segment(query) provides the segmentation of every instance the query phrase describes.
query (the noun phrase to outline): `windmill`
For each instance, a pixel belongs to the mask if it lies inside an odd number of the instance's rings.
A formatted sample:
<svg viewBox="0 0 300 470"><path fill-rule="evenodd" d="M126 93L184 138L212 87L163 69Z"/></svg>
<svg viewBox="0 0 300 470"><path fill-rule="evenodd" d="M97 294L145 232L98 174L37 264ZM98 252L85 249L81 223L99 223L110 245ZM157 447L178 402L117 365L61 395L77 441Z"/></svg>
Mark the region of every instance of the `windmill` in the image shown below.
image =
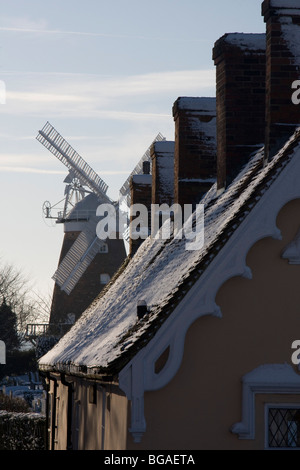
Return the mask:
<svg viewBox="0 0 300 470"><path fill-rule="evenodd" d="M126 255L123 239L102 241L97 237L96 226L99 219L96 215L96 208L102 203L117 204L106 195L108 186L77 152L57 131L50 123L46 122L44 126L38 133L36 139L59 160L66 166L69 172L65 180L66 185L64 202L62 210L58 212L57 216L52 215L52 211L57 205L52 206L47 200L42 207L46 218L56 219L56 223L64 223L64 239L57 269L52 278L55 282L50 317L50 324L67 323L76 319L94 299L113 275L123 261Z"/></svg>
<svg viewBox="0 0 300 470"><path fill-rule="evenodd" d="M69 172L64 181L66 185L63 209L53 216L52 211L57 205L52 206L47 200L43 206L43 211L46 218L56 219L56 223L64 223L65 236L57 269L52 278L55 282L50 319L50 323L68 322L68 318L73 317L77 318L90 304L121 264L126 256L126 242L128 246L128 228L123 231L116 240L108 240L104 242L97 237L96 232L97 219L96 210L99 204L104 203L112 204L126 215L129 222L130 194L130 181L133 175L143 173L144 162L148 162L149 168L151 163L150 151L151 145L147 150L124 183L120 191L119 201L113 202L107 195L108 186L77 152L57 131L48 121L39 132L36 139L59 160L66 166ZM159 133L154 141L166 139ZM100 274L100 285L95 280Z"/></svg>
<svg viewBox="0 0 300 470"><path fill-rule="evenodd" d="M60 222L64 221L67 217L70 206L74 208L74 197L75 199L75 204L84 197L87 192L93 192L99 199L99 203L104 202L113 203L106 194L108 186L100 177L84 160L77 152L57 131L51 124L47 121L43 128L38 133L36 138L39 142L59 159L68 169L69 173L64 181L67 185L65 192L65 199L64 210L58 214L57 220ZM51 217L51 205L47 200L43 207L46 217Z"/></svg>

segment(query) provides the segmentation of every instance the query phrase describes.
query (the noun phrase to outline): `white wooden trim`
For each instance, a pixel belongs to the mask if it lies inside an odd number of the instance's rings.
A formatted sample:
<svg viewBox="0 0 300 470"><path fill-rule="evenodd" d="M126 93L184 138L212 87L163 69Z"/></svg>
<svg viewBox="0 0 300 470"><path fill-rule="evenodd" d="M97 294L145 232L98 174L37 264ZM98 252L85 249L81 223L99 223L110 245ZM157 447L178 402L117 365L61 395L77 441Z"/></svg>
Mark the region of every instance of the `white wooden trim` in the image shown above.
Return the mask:
<svg viewBox="0 0 300 470"><path fill-rule="evenodd" d="M131 360L119 374L119 380L120 386L132 404L132 419L131 430L136 442L140 442L142 434L146 429L146 425L143 410L143 399L144 391L158 390L168 384L178 371L183 355L186 332L195 320L205 315L222 316L220 309L215 302L216 295L221 286L229 279L236 276L241 276L251 279L251 271L246 264L246 258L249 250L256 242L266 237L281 239L281 233L275 223L279 212L286 204L292 200L300 198L300 150L280 173L247 216L232 235L226 244L212 261L200 278L188 292L170 316L162 325L150 342ZM155 363L162 353L169 345L170 351L168 360L164 368L157 375L154 370Z"/></svg>
<svg viewBox="0 0 300 470"><path fill-rule="evenodd" d="M240 439L255 439L255 397L256 393L273 394L300 394L300 377L289 364L266 364L255 369L243 377L242 402L242 418L241 422L234 424L231 429L233 433L237 434Z"/></svg>

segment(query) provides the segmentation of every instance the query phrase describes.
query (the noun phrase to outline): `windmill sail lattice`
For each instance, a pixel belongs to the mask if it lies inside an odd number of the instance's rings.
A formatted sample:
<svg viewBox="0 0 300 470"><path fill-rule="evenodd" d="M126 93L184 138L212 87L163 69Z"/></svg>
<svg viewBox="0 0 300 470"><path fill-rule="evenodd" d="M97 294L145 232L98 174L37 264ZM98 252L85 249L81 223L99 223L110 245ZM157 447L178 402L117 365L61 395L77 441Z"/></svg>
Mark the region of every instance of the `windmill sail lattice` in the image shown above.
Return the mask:
<svg viewBox="0 0 300 470"><path fill-rule="evenodd" d="M85 185L102 200L107 202L111 202L109 198L106 194L108 187L107 185L100 177L84 160L77 152L56 130L48 121L37 135L36 139L41 143L63 163L80 181L82 185Z"/></svg>
<svg viewBox="0 0 300 470"><path fill-rule="evenodd" d="M127 206L129 207L130 205L130 182L133 175L139 174L143 173L143 162L147 161L151 162L151 158L150 153L151 146L154 142L166 140L166 139L160 132L156 137L152 143L148 148L135 167L126 180L122 186L120 190L120 200L124 200Z"/></svg>
<svg viewBox="0 0 300 470"><path fill-rule="evenodd" d="M130 183L133 175L143 174L143 163L147 161L151 164L151 157L150 153L151 147L154 142L166 140L166 138L160 133L159 133L148 148L135 167L121 187L119 193L120 191L119 202L119 206L123 212L123 213L127 213L128 221L129 221L130 208L131 202ZM125 240L128 245L129 241L129 226L124 230L123 236L124 242Z"/></svg>
<svg viewBox="0 0 300 470"><path fill-rule="evenodd" d="M95 220L91 220L77 238L68 252L65 256L52 278L67 294L70 294L73 289L96 255L99 251L99 247L104 243L95 235L96 219Z"/></svg>

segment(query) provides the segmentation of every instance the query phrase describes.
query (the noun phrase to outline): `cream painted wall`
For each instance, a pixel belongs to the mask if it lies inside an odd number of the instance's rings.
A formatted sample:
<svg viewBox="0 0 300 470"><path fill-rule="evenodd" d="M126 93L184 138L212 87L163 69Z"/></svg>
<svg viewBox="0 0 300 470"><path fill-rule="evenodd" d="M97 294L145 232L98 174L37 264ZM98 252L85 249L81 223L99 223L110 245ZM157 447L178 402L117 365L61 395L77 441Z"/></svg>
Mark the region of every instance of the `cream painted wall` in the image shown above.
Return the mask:
<svg viewBox="0 0 300 470"><path fill-rule="evenodd" d="M242 376L262 364L282 363L286 362L291 364L291 344L300 334L300 265L289 265L287 260L281 258L282 251L295 236L300 226L300 199L287 204L279 213L277 223L282 232L282 240L264 239L256 243L248 253L247 262L252 271L252 280L236 277L229 280L219 289L216 300L222 311L222 319L210 316L199 318L190 328L186 337L184 357L179 371L171 382L161 390L145 393L145 414L147 429L140 444L134 444L131 436L128 432L127 448L133 449L264 449L264 419L259 415L255 440L239 440L237 436L230 432L231 426L241 420ZM286 402L289 397L276 395L276 400ZM261 402L272 397L261 397L256 400L261 409ZM290 399L300 404L300 395Z"/></svg>
<svg viewBox="0 0 300 470"><path fill-rule="evenodd" d="M106 407L105 430L105 438L104 449L111 450L109 449L118 450L126 449L126 442L128 423L128 401L123 392L120 391L117 386L108 386L106 392Z"/></svg>
<svg viewBox="0 0 300 470"><path fill-rule="evenodd" d="M96 404L89 402L89 388L94 384L87 382L87 384L77 379L76 384L76 398L80 403L78 408L79 410L79 429L78 450L101 450L102 434L102 406L103 394L101 389L97 389L97 397ZM73 420L74 425L77 420Z"/></svg>

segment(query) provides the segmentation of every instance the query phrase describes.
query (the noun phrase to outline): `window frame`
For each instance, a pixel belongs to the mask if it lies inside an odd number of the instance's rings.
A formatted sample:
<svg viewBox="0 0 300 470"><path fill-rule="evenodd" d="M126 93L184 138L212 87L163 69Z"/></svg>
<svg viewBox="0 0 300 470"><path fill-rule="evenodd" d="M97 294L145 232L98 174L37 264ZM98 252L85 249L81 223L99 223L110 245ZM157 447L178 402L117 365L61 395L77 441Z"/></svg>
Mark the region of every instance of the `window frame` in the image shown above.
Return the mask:
<svg viewBox="0 0 300 470"><path fill-rule="evenodd" d="M282 402L284 403L278 402L269 402L264 405L264 412L265 434L265 441L264 446L265 450L296 450L300 451L300 444L297 446L277 447L273 447L269 446L269 412L270 408L281 409L291 409L295 410L296 409L300 410L300 403L296 403L292 402L290 403Z"/></svg>

